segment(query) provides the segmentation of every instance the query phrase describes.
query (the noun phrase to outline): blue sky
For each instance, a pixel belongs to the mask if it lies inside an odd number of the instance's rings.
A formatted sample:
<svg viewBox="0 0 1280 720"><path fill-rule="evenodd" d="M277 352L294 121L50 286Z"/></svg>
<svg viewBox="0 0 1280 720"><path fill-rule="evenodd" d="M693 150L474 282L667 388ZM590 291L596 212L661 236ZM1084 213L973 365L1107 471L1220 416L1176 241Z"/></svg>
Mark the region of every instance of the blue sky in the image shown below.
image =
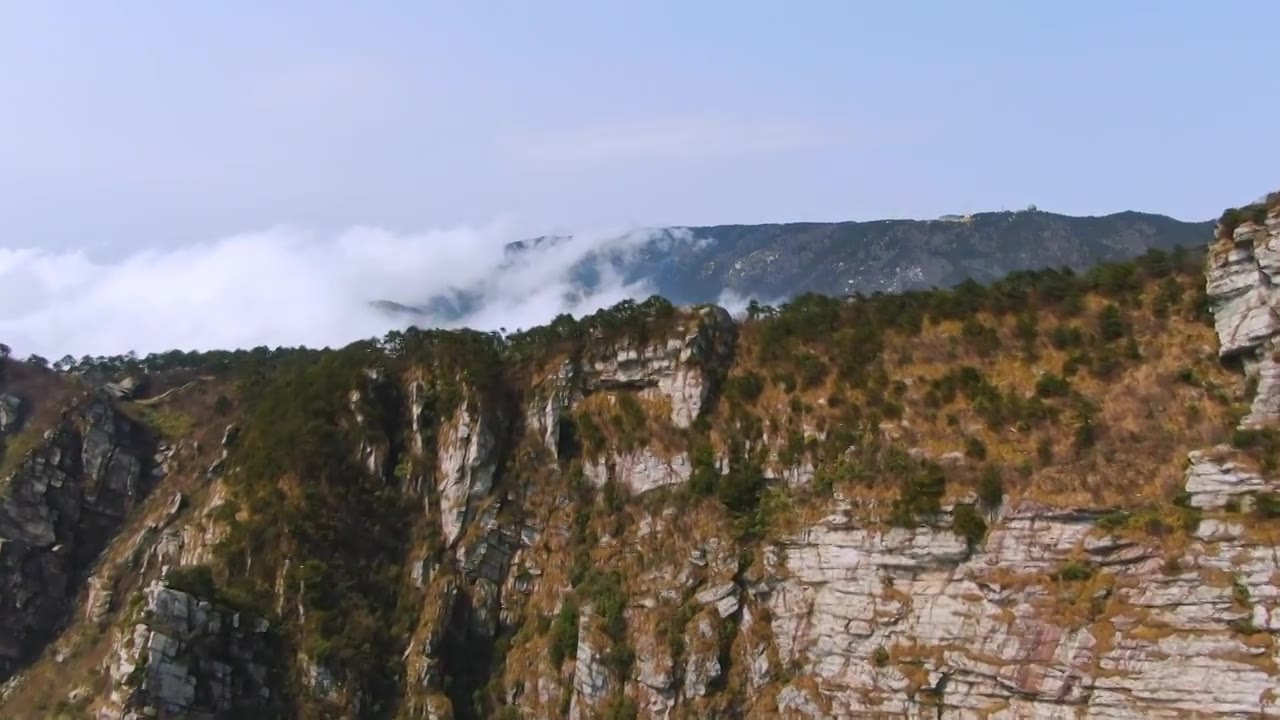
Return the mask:
<svg viewBox="0 0 1280 720"><path fill-rule="evenodd" d="M1280 101L1274 50L1257 29L1280 26L1280 2L1108 2L542 2L471 3L138 3L4 3L0 17L0 247L89 248L96 252L181 245L286 224L330 232L365 224L409 232L501 221L512 236L599 226L924 217L1037 203L1044 210L1093 214L1136 208L1200 220L1280 186L1280 146L1275 140Z"/></svg>

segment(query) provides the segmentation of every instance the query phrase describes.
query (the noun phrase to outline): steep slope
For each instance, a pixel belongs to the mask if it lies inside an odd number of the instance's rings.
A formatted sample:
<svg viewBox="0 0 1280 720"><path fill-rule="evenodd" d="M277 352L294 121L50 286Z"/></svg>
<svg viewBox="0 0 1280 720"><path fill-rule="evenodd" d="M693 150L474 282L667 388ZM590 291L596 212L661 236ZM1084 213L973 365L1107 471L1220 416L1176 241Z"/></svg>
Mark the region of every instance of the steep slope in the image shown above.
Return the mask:
<svg viewBox="0 0 1280 720"><path fill-rule="evenodd" d="M648 717L1110 717L1255 716L1278 712L1280 448L1271 360L1275 312L1270 254L1280 247L1280 214L1261 208L1227 215L1207 254L1159 253L1089 271L1018 273L995 283L845 301L810 295L736 323L717 307L676 308L656 298L511 336L411 331L331 352L262 351L113 361L115 371L146 375L145 389L126 399L78 388L90 375L8 371L0 388L24 409L8 433L0 551L5 717ZM86 449L108 424L114 475ZM35 394L30 376L65 390ZM38 582L51 567L62 582Z"/></svg>

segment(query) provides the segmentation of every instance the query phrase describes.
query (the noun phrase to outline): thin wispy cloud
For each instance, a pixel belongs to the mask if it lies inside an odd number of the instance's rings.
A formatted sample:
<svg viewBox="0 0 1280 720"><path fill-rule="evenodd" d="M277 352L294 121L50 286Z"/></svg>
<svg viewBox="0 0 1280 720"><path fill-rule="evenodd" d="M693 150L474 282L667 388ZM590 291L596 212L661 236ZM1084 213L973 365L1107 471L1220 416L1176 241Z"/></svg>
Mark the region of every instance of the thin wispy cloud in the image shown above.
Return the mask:
<svg viewBox="0 0 1280 720"><path fill-rule="evenodd" d="M522 253L508 253L509 229L496 225L407 234L367 226L324 237L286 226L174 249L146 250L115 261L98 261L81 252L0 249L0 339L20 354L39 354L52 359L73 355L270 346L338 346L412 324L518 329L542 323L561 313L583 314L624 299L650 294L646 283L627 284L604 262L599 263L600 285L587 295L571 280L573 268L599 251L624 252L650 239L650 232L584 233ZM398 317L370 304L381 299L415 306L461 293L478 300L463 317Z"/></svg>

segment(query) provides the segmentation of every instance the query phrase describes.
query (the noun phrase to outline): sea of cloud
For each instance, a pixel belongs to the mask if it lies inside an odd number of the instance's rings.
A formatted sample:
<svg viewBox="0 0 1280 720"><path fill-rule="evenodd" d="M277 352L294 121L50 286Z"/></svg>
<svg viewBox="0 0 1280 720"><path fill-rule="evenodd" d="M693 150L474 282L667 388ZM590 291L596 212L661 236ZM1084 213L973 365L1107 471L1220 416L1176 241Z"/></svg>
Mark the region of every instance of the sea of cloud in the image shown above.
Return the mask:
<svg viewBox="0 0 1280 720"><path fill-rule="evenodd" d="M84 252L0 248L0 342L10 345L16 355L73 356L268 346L334 347L410 325L471 326L485 330L529 328L562 313L581 315L622 300L647 296L652 290L646 281L626 283L602 257L622 257L656 236L648 231L582 232L514 254L507 246L512 238L506 227L497 224L418 233L401 233L365 226L326 236L284 226L175 248L143 250L115 259L95 258ZM463 317L410 317L389 313L370 304L381 299L414 306L462 291L477 299ZM583 262L598 262L599 283L588 293L574 282L573 269Z"/></svg>

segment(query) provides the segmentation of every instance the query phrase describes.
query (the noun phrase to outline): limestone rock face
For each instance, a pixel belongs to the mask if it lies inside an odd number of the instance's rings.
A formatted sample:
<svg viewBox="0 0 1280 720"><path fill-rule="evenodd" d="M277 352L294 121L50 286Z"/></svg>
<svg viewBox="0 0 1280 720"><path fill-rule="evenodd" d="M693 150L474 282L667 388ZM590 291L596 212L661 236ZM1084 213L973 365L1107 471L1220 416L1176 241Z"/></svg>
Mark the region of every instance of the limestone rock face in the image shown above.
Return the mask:
<svg viewBox="0 0 1280 720"><path fill-rule="evenodd" d="M1237 453L1227 446L1222 446L1210 451L1195 451L1190 454L1190 464L1187 475L1186 491L1190 497L1189 503L1192 507L1214 510L1220 510L1234 503L1242 509L1250 509L1252 496L1259 492L1280 492L1280 480L1264 477L1257 471L1237 459Z"/></svg>
<svg viewBox="0 0 1280 720"><path fill-rule="evenodd" d="M718 655L718 628L711 616L703 615L695 620L690 634L691 642L684 672L684 695L686 699L695 699L704 697L710 692L712 684L720 678L722 670Z"/></svg>
<svg viewBox="0 0 1280 720"><path fill-rule="evenodd" d="M584 464L584 474L595 487L603 486L611 477L634 496L660 487L682 484L688 481L692 471L687 455L680 453L668 459L662 457L646 446L629 453L616 454L609 457Z"/></svg>
<svg viewBox="0 0 1280 720"><path fill-rule="evenodd" d="M605 665L603 656L607 643L593 627L593 613L590 605L581 608L576 655L573 674L573 693L569 713L570 720L583 720L596 716L610 693L612 682L609 671Z"/></svg>
<svg viewBox="0 0 1280 720"><path fill-rule="evenodd" d="M597 393L614 394L628 393L671 409L666 419L675 430L686 430L702 415L719 389L719 383L732 361L737 333L736 325L725 309L707 305L682 314L669 334L646 342L633 339L611 341L589 340L580 358L567 360L535 387L525 411L526 428L542 437L544 446L557 458L562 450L563 435L562 416L571 411L586 397ZM688 482L692 469L687 453L662 453L647 445L625 452L611 452L602 457L588 458L582 463L585 476L597 488L613 479L635 496L657 488Z"/></svg>
<svg viewBox="0 0 1280 720"><path fill-rule="evenodd" d="M14 433L18 430L23 406L22 400L17 396L6 394L0 394L0 437Z"/></svg>
<svg viewBox="0 0 1280 720"><path fill-rule="evenodd" d="M646 718L666 718L671 716L676 701L673 659L664 638L658 634L666 628L656 627L654 632L638 632L636 640L636 659L633 673L635 692L637 696L639 708Z"/></svg>
<svg viewBox="0 0 1280 720"><path fill-rule="evenodd" d="M1012 512L993 528L984 548L967 557L958 538L936 530L877 532L825 523L783 544L776 573L748 588L770 608L772 634L781 660L817 682L816 693L792 685L778 694L777 705L805 717L849 717L874 712L914 716L930 705L960 716L1006 710L1016 717L1059 717L1064 713L1092 717L1180 717L1191 713L1264 714L1280 710L1273 695L1275 650L1272 644L1260 645L1243 626L1262 628L1275 621L1277 592L1269 580L1280 568L1273 551L1212 527L1189 546L1176 569L1161 566L1157 550L1133 552L1134 543L1106 540L1086 517L1026 508ZM1064 587L1054 574L1080 556L1104 582L1077 581ZM1203 576L1226 577L1216 585L1203 582Z"/></svg>
<svg viewBox="0 0 1280 720"><path fill-rule="evenodd" d="M1250 412L1241 422L1241 427L1259 427L1280 425L1280 366L1276 359L1276 338L1280 331L1280 292L1275 284L1280 280L1280 216L1273 212L1263 224L1248 222L1236 228L1231 237L1218 240L1210 249L1207 262L1206 290L1210 300L1222 356L1240 356L1247 374L1256 380L1257 388Z"/></svg>
<svg viewBox="0 0 1280 720"><path fill-rule="evenodd" d="M718 376L731 362L737 329L726 310L715 306L706 306L696 310L671 336L643 345L625 344L593 351L584 368L584 384L587 392L624 389L640 392L643 397L669 401L671 408L670 420L676 428L688 428L699 416L704 406L715 392Z"/></svg>
<svg viewBox="0 0 1280 720"><path fill-rule="evenodd" d="M443 681L441 657L443 644L458 599L460 587L452 577L446 577L430 589L424 608L424 615L418 631L411 640L405 652L406 674L415 692L409 693L410 703L409 712L425 717L430 717L429 707L433 698L441 694ZM413 700L421 696L425 698L420 705Z"/></svg>
<svg viewBox="0 0 1280 720"><path fill-rule="evenodd" d="M138 393L143 387L143 382L138 377L127 377L115 382L109 382L104 385L102 389L106 394L118 399L127 399L132 397Z"/></svg>
<svg viewBox="0 0 1280 720"><path fill-rule="evenodd" d="M6 630L0 642L0 677L7 678L22 661L36 653L69 611L90 564L113 537L124 517L141 499L147 488L143 467L152 454L137 426L112 406L108 398L97 394L69 413L65 420L46 434L42 443L21 463L0 492L0 626Z"/></svg>
<svg viewBox="0 0 1280 720"><path fill-rule="evenodd" d="M496 438L494 432L494 419L481 411L475 413L464 403L445 427L440 447L437 474L437 490L440 500L440 520L446 544L452 546L457 542L476 505L492 491L498 463Z"/></svg>
<svg viewBox="0 0 1280 720"><path fill-rule="evenodd" d="M544 382L540 383L526 409L526 428L540 437L543 444L552 455L558 455L561 429L560 420L561 414L571 409L577 401L581 400L581 392L576 386L576 379L579 373L577 364L571 360L564 360Z"/></svg>
<svg viewBox="0 0 1280 720"><path fill-rule="evenodd" d="M109 656L110 690L102 717L121 718L149 717L241 716L272 717L278 689L273 690L273 664L280 662L269 625L264 620L213 605L208 601L156 582L144 590L145 599L135 623L118 637Z"/></svg>

